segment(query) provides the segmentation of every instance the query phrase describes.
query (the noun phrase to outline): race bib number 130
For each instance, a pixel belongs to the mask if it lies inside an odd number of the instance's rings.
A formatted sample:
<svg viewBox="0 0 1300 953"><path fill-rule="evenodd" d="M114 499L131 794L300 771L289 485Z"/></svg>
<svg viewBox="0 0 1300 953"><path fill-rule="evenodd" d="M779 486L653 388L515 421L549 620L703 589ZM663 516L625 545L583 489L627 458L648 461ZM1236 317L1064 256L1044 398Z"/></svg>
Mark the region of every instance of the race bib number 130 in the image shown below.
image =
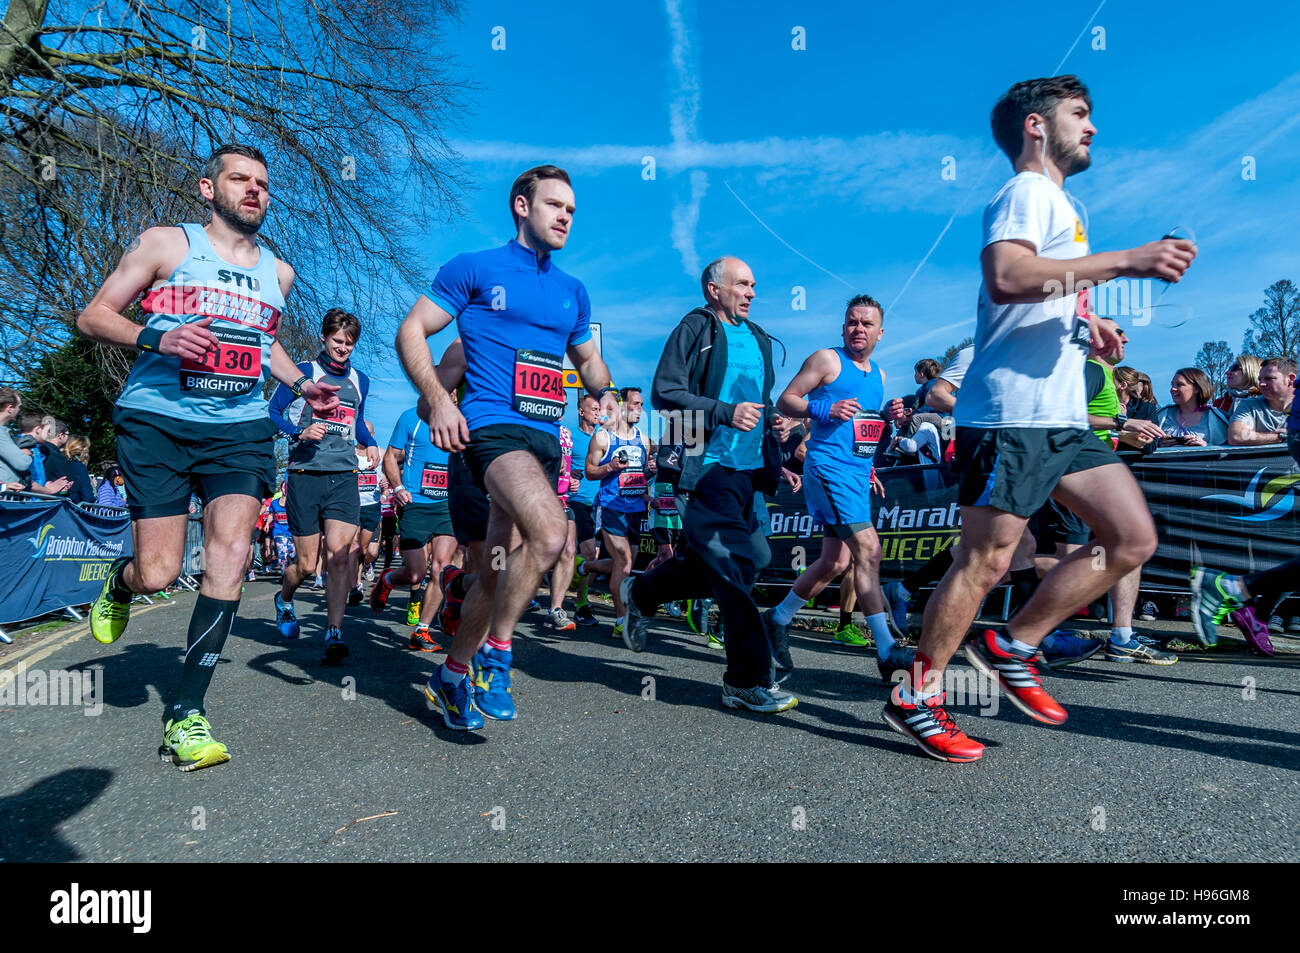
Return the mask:
<svg viewBox="0 0 1300 953"><path fill-rule="evenodd" d="M521 349L515 352L513 399L512 407L518 413L530 419L552 422L560 420L563 416L566 402L563 388L562 359L558 356L535 350Z"/></svg>
<svg viewBox="0 0 1300 953"><path fill-rule="evenodd" d="M262 335L256 331L214 325L208 328L217 337L219 344L217 349L206 352L200 361L182 357L180 368L180 386L183 391L192 391L211 396L238 397L253 393L261 381Z"/></svg>

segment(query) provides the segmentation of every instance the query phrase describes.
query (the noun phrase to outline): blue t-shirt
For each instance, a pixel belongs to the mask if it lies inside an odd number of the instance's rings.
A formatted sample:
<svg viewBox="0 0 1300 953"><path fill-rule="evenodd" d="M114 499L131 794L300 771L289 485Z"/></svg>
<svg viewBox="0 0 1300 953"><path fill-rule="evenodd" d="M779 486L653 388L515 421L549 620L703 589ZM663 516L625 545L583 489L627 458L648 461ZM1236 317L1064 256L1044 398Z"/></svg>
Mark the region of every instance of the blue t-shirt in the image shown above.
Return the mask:
<svg viewBox="0 0 1300 953"><path fill-rule="evenodd" d="M448 470L449 453L438 448L430 439L428 425L418 415L416 407L411 407L399 417L388 445L401 450L405 456L402 471L402 484L412 496L412 504L447 504L449 487Z"/></svg>
<svg viewBox="0 0 1300 953"><path fill-rule="evenodd" d="M733 325L724 320L722 324L727 340L727 366L719 398L722 402L731 403L749 402L763 404L762 390L765 370L762 352L756 338L745 324ZM762 419L754 429L744 432L729 426L720 427L711 434L704 460L704 468L718 463L732 470L752 470L761 468L763 464L762 452L763 424Z"/></svg>
<svg viewBox="0 0 1300 953"><path fill-rule="evenodd" d="M279 497L272 500L268 508L271 518L271 529L273 537L289 537L291 534L288 523L287 511L283 499Z"/></svg>
<svg viewBox="0 0 1300 953"><path fill-rule="evenodd" d="M570 503L576 502L593 506L601 480L588 480L585 475L585 461L594 432L590 435L577 428L571 430L573 444L572 455L573 467L578 470L582 477L582 481L576 491L571 490L569 494Z"/></svg>
<svg viewBox="0 0 1300 953"><path fill-rule="evenodd" d="M539 265L536 253L513 240L500 248L458 255L439 270L426 296L456 319L467 363L465 396L459 407L471 430L494 424L524 425L555 435L566 404L562 376L562 361L567 348L590 339L590 301L582 283L554 266L549 256Z"/></svg>

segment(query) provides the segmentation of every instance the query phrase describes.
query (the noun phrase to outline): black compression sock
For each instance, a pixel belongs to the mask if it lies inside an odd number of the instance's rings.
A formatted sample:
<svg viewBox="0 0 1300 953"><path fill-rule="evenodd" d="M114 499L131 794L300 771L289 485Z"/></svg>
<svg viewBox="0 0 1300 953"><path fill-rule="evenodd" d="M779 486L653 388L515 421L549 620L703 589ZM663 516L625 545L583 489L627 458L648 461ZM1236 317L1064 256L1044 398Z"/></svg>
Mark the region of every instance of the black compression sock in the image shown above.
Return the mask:
<svg viewBox="0 0 1300 953"><path fill-rule="evenodd" d="M168 708L165 719L181 720L192 712L204 713L203 702L222 649L231 629L239 604L239 600L218 600L200 594L197 598L189 627L186 653L180 686L175 703Z"/></svg>
<svg viewBox="0 0 1300 953"><path fill-rule="evenodd" d="M109 569L112 576L112 583L110 587L110 596L113 602L120 603L130 603L134 597L134 592L126 587L123 580L123 571L125 567L132 560L128 557L122 557L115 561Z"/></svg>

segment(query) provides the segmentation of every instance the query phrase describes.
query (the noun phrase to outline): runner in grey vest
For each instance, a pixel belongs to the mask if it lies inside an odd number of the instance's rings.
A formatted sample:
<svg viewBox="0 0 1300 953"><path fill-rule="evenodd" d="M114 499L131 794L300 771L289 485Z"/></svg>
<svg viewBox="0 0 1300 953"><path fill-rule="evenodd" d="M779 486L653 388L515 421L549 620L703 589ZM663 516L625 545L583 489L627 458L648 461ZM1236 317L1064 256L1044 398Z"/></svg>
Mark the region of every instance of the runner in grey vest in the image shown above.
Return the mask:
<svg viewBox="0 0 1300 953"><path fill-rule="evenodd" d="M314 361L299 363L298 369L312 381L337 387L338 405L322 416L283 386L273 396L269 410L271 421L290 438L286 504L298 560L285 571L281 592L274 601L280 635L291 640L299 635L299 625L291 600L302 580L315 572L322 533L325 540L327 623L324 644L326 662L337 663L350 653L341 636L341 625L352 580L351 553L360 521L356 444L363 445L372 469L378 462L380 452L367 428L356 424L364 419L364 404L369 385L368 377L350 365L350 356L362 331L359 318L337 307L324 315L321 329L322 351Z"/></svg>

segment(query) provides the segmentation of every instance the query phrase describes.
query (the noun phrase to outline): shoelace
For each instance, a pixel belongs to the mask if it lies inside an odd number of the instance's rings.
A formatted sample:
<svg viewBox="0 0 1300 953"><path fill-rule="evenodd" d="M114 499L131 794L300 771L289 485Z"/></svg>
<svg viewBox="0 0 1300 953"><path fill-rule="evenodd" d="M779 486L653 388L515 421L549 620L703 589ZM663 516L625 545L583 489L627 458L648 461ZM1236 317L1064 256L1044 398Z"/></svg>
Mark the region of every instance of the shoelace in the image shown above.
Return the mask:
<svg viewBox="0 0 1300 953"><path fill-rule="evenodd" d="M212 741L209 728L203 720L195 718L187 727L188 719L176 727L180 729L180 743L208 742Z"/></svg>
<svg viewBox="0 0 1300 953"><path fill-rule="evenodd" d="M955 736L962 733L954 721L941 704L936 704L932 706L927 706L929 712L944 733L950 736Z"/></svg>

